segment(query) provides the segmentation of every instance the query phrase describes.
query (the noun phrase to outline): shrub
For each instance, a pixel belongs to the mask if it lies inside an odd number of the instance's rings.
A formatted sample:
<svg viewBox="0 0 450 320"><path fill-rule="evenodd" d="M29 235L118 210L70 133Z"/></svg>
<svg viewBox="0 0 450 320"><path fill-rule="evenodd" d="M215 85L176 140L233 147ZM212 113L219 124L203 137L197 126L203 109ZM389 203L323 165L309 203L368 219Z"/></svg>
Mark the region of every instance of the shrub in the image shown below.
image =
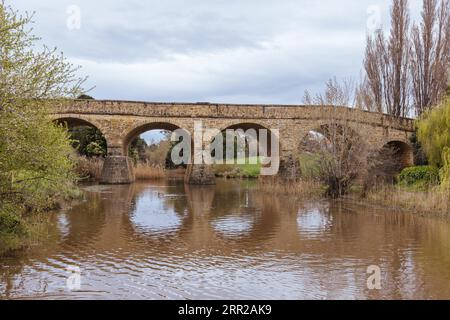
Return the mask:
<svg viewBox="0 0 450 320"><path fill-rule="evenodd" d="M429 160L430 164L440 167L443 167L443 151L446 147L450 149L450 98L447 98L439 105L427 112L423 114L417 123L418 130L417 135L420 142Z"/></svg>
<svg viewBox="0 0 450 320"><path fill-rule="evenodd" d="M73 190L76 177L72 171L74 164L69 156L72 152L71 140L65 127L55 124L48 115L47 108L50 104L59 104L70 103L67 99L79 95L84 79L76 76L79 68L73 67L57 50L46 47L41 51L36 47L40 40L31 33L32 15L26 14L21 15L2 1L0 1L0 49L1 53L0 74L0 250L14 249L20 246L24 237L24 219L34 215L53 206L56 199L66 196Z"/></svg>
<svg viewBox="0 0 450 320"><path fill-rule="evenodd" d="M439 169L433 166L419 166L406 168L397 176L397 181L399 185L406 186L413 186L421 188L440 183L439 182Z"/></svg>
<svg viewBox="0 0 450 320"><path fill-rule="evenodd" d="M70 134L72 142L72 146L77 149L79 154L84 156L91 157L97 157L101 156L103 157L107 155L107 145L106 140L104 136L101 131L96 128L87 126L80 126L82 127L77 127L70 130Z"/></svg>

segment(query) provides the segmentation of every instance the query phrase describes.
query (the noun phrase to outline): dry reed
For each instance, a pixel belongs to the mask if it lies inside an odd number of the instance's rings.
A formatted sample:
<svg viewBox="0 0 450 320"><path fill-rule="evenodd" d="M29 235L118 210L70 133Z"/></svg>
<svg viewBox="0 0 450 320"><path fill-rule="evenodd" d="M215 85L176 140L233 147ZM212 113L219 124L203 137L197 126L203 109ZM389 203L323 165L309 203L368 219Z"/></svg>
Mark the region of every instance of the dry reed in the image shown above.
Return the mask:
<svg viewBox="0 0 450 320"><path fill-rule="evenodd" d="M383 185L368 192L362 200L366 203L370 203L393 209L399 211L407 211L423 215L439 216L441 217L450 218L450 196L449 192L436 187L431 188L427 191L408 191L399 186Z"/></svg>
<svg viewBox="0 0 450 320"><path fill-rule="evenodd" d="M319 181L311 180L285 181L279 178L275 177L260 177L258 181L259 190L272 193L284 195L289 195L302 197L306 197L312 199L322 197L324 193L324 187Z"/></svg>
<svg viewBox="0 0 450 320"><path fill-rule="evenodd" d="M96 158L90 158L83 156L81 156L76 158L75 171L78 175L83 181L99 181L101 177L102 169L103 167L104 159L100 157Z"/></svg>
<svg viewBox="0 0 450 320"><path fill-rule="evenodd" d="M166 171L163 167L155 165L143 164L137 164L134 168L134 172L136 180L154 180L163 179L167 177Z"/></svg>

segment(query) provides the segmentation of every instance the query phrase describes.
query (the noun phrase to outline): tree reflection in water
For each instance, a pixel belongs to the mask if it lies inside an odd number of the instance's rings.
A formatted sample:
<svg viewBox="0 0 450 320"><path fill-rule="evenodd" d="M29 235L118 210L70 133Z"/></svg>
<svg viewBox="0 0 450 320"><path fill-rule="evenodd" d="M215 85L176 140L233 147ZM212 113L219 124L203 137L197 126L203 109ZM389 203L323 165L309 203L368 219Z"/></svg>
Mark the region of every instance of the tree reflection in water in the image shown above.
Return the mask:
<svg viewBox="0 0 450 320"><path fill-rule="evenodd" d="M127 186L93 186L86 188L85 200L71 209L50 215L48 238L42 244L24 252L1 258L0 273L0 293L2 298L30 297L59 298L226 298L294 299L317 298L450 298L450 224L442 221L360 207L347 202L309 201L259 192L254 181L219 181L216 186L195 187L175 181L140 183ZM383 273L382 291L371 291L366 288L366 270L369 265L379 265ZM82 289L71 293L65 286L68 266L79 266L82 271Z"/></svg>

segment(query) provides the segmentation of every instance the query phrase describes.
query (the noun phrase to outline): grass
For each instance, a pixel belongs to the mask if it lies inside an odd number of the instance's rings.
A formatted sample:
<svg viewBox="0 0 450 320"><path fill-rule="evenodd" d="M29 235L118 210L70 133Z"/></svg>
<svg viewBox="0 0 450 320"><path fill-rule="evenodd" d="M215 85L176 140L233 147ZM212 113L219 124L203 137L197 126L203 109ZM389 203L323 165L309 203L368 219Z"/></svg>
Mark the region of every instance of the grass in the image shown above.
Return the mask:
<svg viewBox="0 0 450 320"><path fill-rule="evenodd" d="M450 195L448 190L446 191L442 189L438 186L432 187L425 191L421 191L416 189L407 188L397 185L383 185L368 192L365 197L361 199L365 203L370 203L375 205L379 205L398 211L404 211L424 215L437 216L446 218L450 218Z"/></svg>
<svg viewBox="0 0 450 320"><path fill-rule="evenodd" d="M134 169L134 172L136 180L156 180L163 179L167 177L167 174L166 169L160 166L144 164L137 164Z"/></svg>
<svg viewBox="0 0 450 320"><path fill-rule="evenodd" d="M307 153L301 153L298 158L299 158L299 165L302 176L308 179L312 179L320 175L320 171L319 164L320 156L319 154Z"/></svg>
<svg viewBox="0 0 450 320"><path fill-rule="evenodd" d="M261 169L261 162L259 158L255 159L256 158L247 158L244 164L218 164L214 165L214 172L217 177L234 178L244 178L255 179L259 177Z"/></svg>
<svg viewBox="0 0 450 320"><path fill-rule="evenodd" d="M214 171L217 177L235 178L258 178L260 174L261 168L261 158L247 158L245 164L237 164L227 165L229 164L214 165ZM320 155L307 153L303 153L299 155L299 159L300 169L302 173L302 176L309 180L314 178L318 176L319 172L318 161Z"/></svg>

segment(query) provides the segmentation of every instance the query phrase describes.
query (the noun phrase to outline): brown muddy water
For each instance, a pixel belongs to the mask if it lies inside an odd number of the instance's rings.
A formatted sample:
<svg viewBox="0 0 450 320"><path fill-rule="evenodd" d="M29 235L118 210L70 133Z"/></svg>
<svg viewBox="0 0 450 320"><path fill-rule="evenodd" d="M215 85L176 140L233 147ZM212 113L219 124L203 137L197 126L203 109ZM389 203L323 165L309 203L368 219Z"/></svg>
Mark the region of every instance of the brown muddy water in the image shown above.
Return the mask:
<svg viewBox="0 0 450 320"><path fill-rule="evenodd" d="M70 209L52 214L48 237L43 243L14 256L1 258L0 271L0 297L4 299L26 298L33 299L439 299L450 299L450 224L444 221L362 207L345 202L309 201L259 192L254 182L238 181L220 181L213 187L192 187L173 180L120 186L86 186L84 201ZM367 285L368 266L379 266L381 290L370 290Z"/></svg>

